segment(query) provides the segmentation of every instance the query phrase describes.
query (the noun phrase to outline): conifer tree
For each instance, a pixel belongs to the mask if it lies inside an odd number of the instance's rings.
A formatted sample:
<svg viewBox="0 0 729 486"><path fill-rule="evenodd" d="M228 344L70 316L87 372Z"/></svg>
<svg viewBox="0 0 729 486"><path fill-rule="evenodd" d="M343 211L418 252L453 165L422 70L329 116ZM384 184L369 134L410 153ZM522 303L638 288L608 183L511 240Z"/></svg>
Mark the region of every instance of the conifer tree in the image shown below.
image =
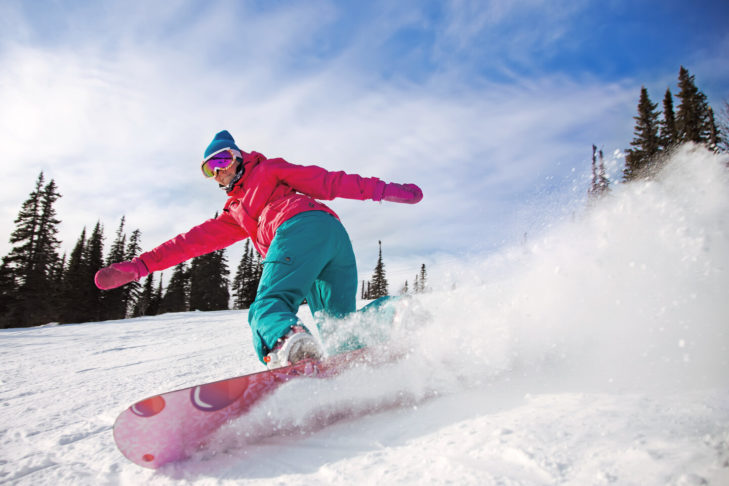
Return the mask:
<svg viewBox="0 0 729 486"><path fill-rule="evenodd" d="M154 296L154 283L153 272L146 277L141 293L135 301L132 314L135 317L150 315L149 313Z"/></svg>
<svg viewBox="0 0 729 486"><path fill-rule="evenodd" d="M5 261L5 271L13 274L15 283L13 287L17 294L7 301L14 304L7 314L12 326L27 326L41 324L55 318L57 301L55 282L57 269L60 259L58 253L60 242L57 235L60 222L56 217L55 202L61 197L53 180L44 185L44 176L42 171L37 178L35 188L22 206L19 214L15 221L16 228L11 235L10 242L13 246Z"/></svg>
<svg viewBox="0 0 729 486"><path fill-rule="evenodd" d="M378 241L379 247L379 255L378 259L371 282L372 282L372 288L370 294L370 299L375 299L389 295L388 290L388 284L385 273L385 268L382 256L382 248L381 241Z"/></svg>
<svg viewBox="0 0 729 486"><path fill-rule="evenodd" d="M624 172L624 180L629 181L647 175L658 154L660 147L658 132L658 118L659 114L656 110L657 105L651 102L646 88L642 86L638 110L638 115L633 118L637 121L634 130L634 138L631 142L632 149L626 150L626 162Z"/></svg>
<svg viewBox="0 0 729 486"><path fill-rule="evenodd" d="M154 294L149 306L148 310L147 315L158 315L161 311L161 304L163 297L163 275L161 273L157 289Z"/></svg>
<svg viewBox="0 0 729 486"><path fill-rule="evenodd" d="M679 140L683 142L708 143L711 130L709 116L709 109L706 97L695 85L695 77L689 74L688 70L681 66L678 79L679 93L676 95L681 99L676 118L676 124Z"/></svg>
<svg viewBox="0 0 729 486"><path fill-rule="evenodd" d="M203 311L216 310L223 310L228 308L229 295L228 288L228 278L229 272L224 248L193 259L190 269L190 291L189 306L190 310L199 310Z"/></svg>
<svg viewBox="0 0 729 486"><path fill-rule="evenodd" d="M667 88L663 101L663 117L661 121L659 121L659 136L661 148L664 151L668 151L678 143L678 133L676 127L676 122L671 91Z"/></svg>
<svg viewBox="0 0 729 486"><path fill-rule="evenodd" d="M609 181L606 175L606 171L605 167L604 158L602 150L597 151L597 147L593 143L592 150L592 180L590 189L588 191L588 196L593 200L597 199L609 191ZM599 155L599 162L598 159L598 153Z"/></svg>
<svg viewBox="0 0 729 486"><path fill-rule="evenodd" d="M123 287L125 291L124 294L124 301L125 315L132 315L135 304L141 293L141 283L137 281L133 281ZM141 233L139 229L135 229L131 235L125 251L124 260L129 261L141 253Z"/></svg>
<svg viewBox="0 0 729 486"><path fill-rule="evenodd" d="M407 295L409 294L409 290L408 281L406 280L402 288L401 287L400 295Z"/></svg>
<svg viewBox="0 0 729 486"><path fill-rule="evenodd" d="M174 269L169 283L160 303L159 313L176 312L183 312L188 310L189 296L189 272L184 263L180 263Z"/></svg>
<svg viewBox="0 0 729 486"><path fill-rule="evenodd" d="M13 323L9 318L10 309L15 305L17 297L17 288L14 276L7 263L7 257L3 257L0 263L0 328L4 328L13 327Z"/></svg>
<svg viewBox="0 0 729 486"><path fill-rule="evenodd" d="M82 316L82 311L81 307L84 296L83 292L85 275L83 256L85 252L86 242L86 228L84 227L72 251L63 275L63 281L61 289L60 306L60 320L62 323L81 322Z"/></svg>
<svg viewBox="0 0 729 486"><path fill-rule="evenodd" d="M716 122L713 109L710 107L708 107L708 132L709 130L708 139L708 148L714 151L718 151L721 144L721 137L720 130Z"/></svg>
<svg viewBox="0 0 729 486"><path fill-rule="evenodd" d="M33 264L38 245L40 221L42 189L44 182L44 176L42 171L36 181L35 187L26 201L22 204L21 209L15 221L16 227L10 238L10 243L14 245L7 257L8 266L17 278L20 287L26 285L33 270Z"/></svg>
<svg viewBox="0 0 729 486"><path fill-rule="evenodd" d="M428 291L427 282L427 273L425 264L423 263L420 270L419 277L419 291L420 293L424 293Z"/></svg>
<svg viewBox="0 0 729 486"><path fill-rule="evenodd" d="M248 309L255 299L260 278L261 272L261 268L260 260L255 259L254 252L250 244L250 240L246 240L244 251L236 272L232 287L233 291L234 308L239 309Z"/></svg>
<svg viewBox="0 0 729 486"><path fill-rule="evenodd" d="M727 152L729 151L729 102L725 101L722 107L719 111L719 115L716 124L719 134L717 142L717 146L720 151Z"/></svg>
<svg viewBox="0 0 729 486"><path fill-rule="evenodd" d="M248 253L249 240L246 240L246 245L242 256L236 270L236 273L232 282L233 300L233 309L245 309L245 296L243 291L245 284L246 274L249 268Z"/></svg>
<svg viewBox="0 0 729 486"><path fill-rule="evenodd" d="M95 273L104 266L103 253L103 227L99 221L95 226L84 250L82 270L81 274L83 278L80 283L81 284L85 295L84 304L85 311L82 322L97 321L101 319L103 315L103 310L102 291L95 286L94 279Z"/></svg>
<svg viewBox="0 0 729 486"><path fill-rule="evenodd" d="M121 319L126 317L128 295L129 291L126 285L117 288L105 291L102 294L103 307L102 314L102 319ZM119 262L124 261L126 256L126 234L124 233L125 217L122 216L115 238L110 248L105 265L107 266Z"/></svg>

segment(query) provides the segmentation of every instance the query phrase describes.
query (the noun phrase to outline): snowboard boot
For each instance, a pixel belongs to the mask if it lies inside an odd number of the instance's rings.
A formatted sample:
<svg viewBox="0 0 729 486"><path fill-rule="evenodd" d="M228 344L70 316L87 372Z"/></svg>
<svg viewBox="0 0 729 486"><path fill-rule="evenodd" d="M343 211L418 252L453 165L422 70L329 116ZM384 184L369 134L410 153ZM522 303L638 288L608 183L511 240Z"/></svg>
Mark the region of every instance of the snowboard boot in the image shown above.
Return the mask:
<svg viewBox="0 0 729 486"><path fill-rule="evenodd" d="M295 364L300 361L307 359L318 360L322 357L323 351L313 336L301 325L291 326L291 330L286 335L279 339L271 352L263 358L269 370Z"/></svg>

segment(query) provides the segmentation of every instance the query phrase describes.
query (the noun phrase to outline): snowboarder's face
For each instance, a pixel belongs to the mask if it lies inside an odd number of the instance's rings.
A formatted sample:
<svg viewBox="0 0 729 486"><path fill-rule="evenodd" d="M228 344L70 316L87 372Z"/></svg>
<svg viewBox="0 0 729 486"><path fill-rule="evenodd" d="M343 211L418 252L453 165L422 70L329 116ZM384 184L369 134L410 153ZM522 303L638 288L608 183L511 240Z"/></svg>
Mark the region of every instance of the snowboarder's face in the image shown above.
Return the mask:
<svg viewBox="0 0 729 486"><path fill-rule="evenodd" d="M218 169L215 174L214 179L219 185L224 186L228 186L232 180L236 173L237 168L241 162L240 160L236 160L233 164L226 169Z"/></svg>

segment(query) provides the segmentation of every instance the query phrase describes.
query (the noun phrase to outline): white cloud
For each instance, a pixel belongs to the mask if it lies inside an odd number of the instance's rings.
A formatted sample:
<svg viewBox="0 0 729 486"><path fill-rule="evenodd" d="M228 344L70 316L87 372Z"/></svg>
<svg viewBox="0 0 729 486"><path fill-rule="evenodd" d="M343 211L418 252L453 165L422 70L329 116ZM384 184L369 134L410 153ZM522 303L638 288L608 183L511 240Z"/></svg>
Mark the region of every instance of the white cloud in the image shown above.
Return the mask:
<svg viewBox="0 0 729 486"><path fill-rule="evenodd" d="M491 248L505 239L520 236L536 205L547 197L535 191L569 183L573 166L579 175L587 169L591 143L605 143L610 150L630 133L634 87L554 77L504 84L462 80L457 69L440 71L421 83L398 79L385 80L359 63L357 55L366 47L360 35L331 59L312 59L304 66L295 61L302 39L319 35L337 13L329 4L320 3L322 10L299 8L230 14L228 9L242 8L234 3L216 4L197 13L194 20L174 26L187 11L181 6L157 13L153 22L140 11L123 12L117 3L112 16L98 20L111 31L98 43L49 46L7 44L0 57L0 154L7 168L2 180L0 234L10 235L14 216L40 170L55 179L64 197L58 202L65 247L69 251L84 225L90 227L101 218L110 239L122 214L127 216L127 229L141 228L146 249L212 216L224 203L224 194L199 175L198 160L215 131L229 128L242 147L299 163L311 163L393 181L420 183L426 199L417 206L336 201L331 204L340 214L357 248L362 273L369 273L375 262L378 238L383 240L390 258L402 262L403 274L413 275L424 257L435 252L465 252ZM6 240L0 242L0 254L10 249ZM174 30L168 38L153 29ZM382 31L396 30L397 18Z"/></svg>

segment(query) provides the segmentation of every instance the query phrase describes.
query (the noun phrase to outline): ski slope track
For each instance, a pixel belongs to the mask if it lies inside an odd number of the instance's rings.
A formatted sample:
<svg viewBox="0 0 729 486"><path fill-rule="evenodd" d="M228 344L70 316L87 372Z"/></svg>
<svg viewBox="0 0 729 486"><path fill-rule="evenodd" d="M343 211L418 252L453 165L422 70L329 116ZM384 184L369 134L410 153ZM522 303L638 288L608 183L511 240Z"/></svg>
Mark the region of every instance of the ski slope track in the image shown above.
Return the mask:
<svg viewBox="0 0 729 486"><path fill-rule="evenodd" d="M429 267L434 290L402 302L392 341L408 350L406 358L377 368L354 370L331 380L302 379L289 382L245 416L223 426L205 447L188 460L151 471L130 463L116 450L111 431L115 419L128 405L154 394L262 369L252 352L245 311L170 314L137 319L0 331L0 484L38 485L157 484L317 484L602 485L729 485L729 176L728 159L688 145L677 152L654 181L615 186L609 195L587 209L580 203L567 219L554 215L541 234L497 253ZM300 317L308 323L313 319L302 306Z"/></svg>

